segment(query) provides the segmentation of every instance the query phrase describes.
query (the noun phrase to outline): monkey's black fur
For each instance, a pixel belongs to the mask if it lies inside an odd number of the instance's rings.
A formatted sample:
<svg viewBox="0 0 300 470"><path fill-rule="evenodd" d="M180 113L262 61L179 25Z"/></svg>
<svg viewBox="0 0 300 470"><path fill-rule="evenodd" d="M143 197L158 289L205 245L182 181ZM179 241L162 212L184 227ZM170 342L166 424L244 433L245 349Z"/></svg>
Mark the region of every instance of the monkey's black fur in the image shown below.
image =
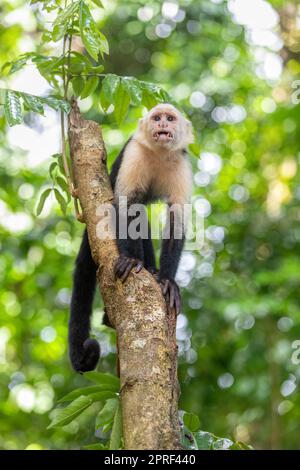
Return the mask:
<svg viewBox="0 0 300 470"><path fill-rule="evenodd" d="M89 338L90 319L95 288L97 267L92 258L86 229L76 261L73 279L73 289L71 303L71 314L69 324L69 352L72 365L76 371L81 372L92 370L96 367L100 354L100 348L97 340ZM143 266L151 273L157 273L153 246L149 225L148 238L133 240L128 237L124 239L118 239L118 225L117 227L117 240L120 256L116 264L115 271L116 275L124 281L127 277L132 267L138 265L138 270ZM170 237L162 241L162 248L160 260L160 268L157 278L162 283L163 291L167 301L174 305L178 312L180 304L180 296L178 287L174 280L184 242L184 238L180 239L174 239L174 226L170 217ZM128 205L135 202L146 204L156 199L153 195L150 188L147 193L139 191L128 198ZM110 182L114 192L119 170L121 166L125 149L129 140L115 161L110 174ZM131 220L127 216L127 228ZM118 221L118 205L116 205L117 219Z"/></svg>

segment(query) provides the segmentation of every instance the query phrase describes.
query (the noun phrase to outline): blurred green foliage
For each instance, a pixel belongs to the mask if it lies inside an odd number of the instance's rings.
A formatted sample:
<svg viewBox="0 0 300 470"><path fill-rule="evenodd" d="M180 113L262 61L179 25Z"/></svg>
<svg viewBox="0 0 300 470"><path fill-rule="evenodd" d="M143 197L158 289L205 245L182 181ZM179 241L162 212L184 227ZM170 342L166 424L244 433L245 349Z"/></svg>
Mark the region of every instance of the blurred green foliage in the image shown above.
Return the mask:
<svg viewBox="0 0 300 470"><path fill-rule="evenodd" d="M254 23L263 20L263 14L243 26L240 12L234 9L239 0L181 0L176 7L172 1L103 1L106 10L94 9L95 16L110 44L110 54L104 61L105 71L161 84L190 116L199 138L194 150L201 158L192 157L195 179L194 196L205 223L205 242L199 251L185 252L178 276L184 298L184 312L178 319L179 375L181 386L180 408L198 414L201 429L251 444L255 448L299 448L300 414L299 384L300 366L295 342L300 339L299 288L300 284L299 133L300 112L298 87L300 42L298 1L260 1L269 8L267 18L275 24L259 36ZM67 327L73 262L79 246L82 229L70 211L64 218L54 200L37 219L34 211L41 189L49 184L48 169L51 156L40 137L48 133L59 149L59 135L51 131L55 124L54 113L46 113L46 118L26 115L26 125L8 129L0 106L0 248L0 311L0 449L69 449L82 447L94 441L93 418L97 412L97 404L92 405L85 414L62 429L47 430L53 405L68 392L87 385L87 380L71 371L67 351ZM40 51L40 35L46 19L38 4L17 0L3 0L0 7L0 62L4 64L31 50ZM87 117L102 123L110 163L134 128L143 110L132 108L122 129L118 129L112 115L102 113L96 89L92 98L83 99L81 105ZM101 371L113 372L115 365L114 332L101 326L102 303L99 297L95 306L93 329L102 346ZM0 87L11 86L23 91L29 76L20 71L10 81L4 74L0 79Z"/></svg>

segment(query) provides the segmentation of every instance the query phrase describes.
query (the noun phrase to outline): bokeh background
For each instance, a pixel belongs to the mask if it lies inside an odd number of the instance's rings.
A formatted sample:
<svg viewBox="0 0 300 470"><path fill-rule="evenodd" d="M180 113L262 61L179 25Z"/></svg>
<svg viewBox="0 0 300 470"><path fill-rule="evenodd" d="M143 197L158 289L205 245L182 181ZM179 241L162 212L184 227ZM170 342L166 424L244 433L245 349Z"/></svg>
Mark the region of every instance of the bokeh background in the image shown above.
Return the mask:
<svg viewBox="0 0 300 470"><path fill-rule="evenodd" d="M300 116L300 8L297 0L195 0L141 1L102 0L106 10L95 8L93 13L110 42L111 55L105 60L105 71L160 83L179 102L193 121L199 140L198 156L191 156L194 170L194 197L198 214L205 219L205 242L199 251L184 251L178 275L184 298L183 312L178 319L179 371L181 386L180 408L200 415L201 429L250 443L256 448L300 449L300 400L299 395L300 365L300 192L298 164L300 160L299 128ZM87 380L71 371L67 351L67 327L73 265L83 228L74 218L71 208L64 218L53 199L48 202L40 218L34 215L39 192L49 184L48 169L52 154L59 151L59 126L57 114L49 109L45 118L28 114L24 125L7 128L0 106L0 375L0 449L73 449L92 441L94 432L93 409L63 429L46 431L51 411L58 398L76 387L85 385ZM0 8L0 63L15 59L21 53L40 49L41 28L53 17L25 0L2 0ZM102 123L111 162L133 129L143 109L131 109L123 128L118 130L112 115L103 115L96 90L93 97L81 101L81 108L88 117ZM0 85L37 94L48 93L48 85L33 67L29 66L11 77L0 77ZM113 333L101 327L102 303L98 295L92 327L102 346L101 370L114 371L115 359ZM62 46L54 42L50 53L59 54Z"/></svg>

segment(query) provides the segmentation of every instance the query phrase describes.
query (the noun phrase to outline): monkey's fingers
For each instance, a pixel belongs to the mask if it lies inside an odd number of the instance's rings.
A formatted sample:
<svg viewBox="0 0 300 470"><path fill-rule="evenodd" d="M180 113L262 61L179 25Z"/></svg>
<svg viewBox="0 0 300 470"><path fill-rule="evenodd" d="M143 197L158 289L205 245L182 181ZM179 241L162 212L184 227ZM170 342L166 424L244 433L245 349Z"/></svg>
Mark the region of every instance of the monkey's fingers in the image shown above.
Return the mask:
<svg viewBox="0 0 300 470"><path fill-rule="evenodd" d="M138 273L140 272L143 267L143 263L142 261L138 261L136 267L135 272Z"/></svg>
<svg viewBox="0 0 300 470"><path fill-rule="evenodd" d="M175 308L176 314L177 315L180 313L181 309L181 298L180 291L178 286L175 282L171 284L170 302L169 304L171 308Z"/></svg>
<svg viewBox="0 0 300 470"><path fill-rule="evenodd" d="M169 304L170 308L174 308L173 307L175 304L175 289L173 285L171 284L169 288Z"/></svg>
<svg viewBox="0 0 300 470"><path fill-rule="evenodd" d="M164 295L166 303L171 309L175 307L176 315L180 314L181 308L181 300L180 291L176 281L166 279L160 282L163 295Z"/></svg>
<svg viewBox="0 0 300 470"><path fill-rule="evenodd" d="M122 256L120 256L117 260L115 264L114 269L115 276L116 278L118 277L120 278L123 274L127 266L128 260L129 259Z"/></svg>
<svg viewBox="0 0 300 470"><path fill-rule="evenodd" d="M123 274L120 278L122 282L126 282L125 281L133 268L135 266L136 262L134 259L132 260L129 259L125 270Z"/></svg>
<svg viewBox="0 0 300 470"><path fill-rule="evenodd" d="M120 278L122 282L125 282L129 274L136 265L136 267L135 273L139 273L143 267L143 262L140 260L134 258L130 258L123 255L120 255L115 264L114 269L115 276L116 278Z"/></svg>
<svg viewBox="0 0 300 470"><path fill-rule="evenodd" d="M164 296L166 296L167 292L168 294L169 286L169 280L165 280L162 285L162 291Z"/></svg>
<svg viewBox="0 0 300 470"><path fill-rule="evenodd" d="M177 315L180 313L181 309L181 297L179 289L177 288L174 294L174 304L176 312L176 316Z"/></svg>

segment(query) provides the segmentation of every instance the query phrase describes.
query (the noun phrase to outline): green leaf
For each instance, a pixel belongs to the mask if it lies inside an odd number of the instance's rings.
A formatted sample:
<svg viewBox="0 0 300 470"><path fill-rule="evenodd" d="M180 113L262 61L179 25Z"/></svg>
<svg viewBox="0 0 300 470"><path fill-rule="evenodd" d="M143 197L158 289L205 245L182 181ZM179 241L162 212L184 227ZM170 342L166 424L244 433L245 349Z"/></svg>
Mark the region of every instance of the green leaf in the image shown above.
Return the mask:
<svg viewBox="0 0 300 470"><path fill-rule="evenodd" d="M11 67L9 73L10 74L12 74L18 71L26 65L29 57L28 56L26 53L25 55L24 55L15 61L14 60L11 64Z"/></svg>
<svg viewBox="0 0 300 470"><path fill-rule="evenodd" d="M20 96L22 97L24 103L24 107L28 110L34 112L44 115L44 111L43 104L40 98L36 96L25 93L20 92Z"/></svg>
<svg viewBox="0 0 300 470"><path fill-rule="evenodd" d="M57 110L61 110L60 109L67 113L69 112L71 108L69 103L63 99L62 98L58 98L51 96L45 98L41 98L42 102L43 102L53 109Z"/></svg>
<svg viewBox="0 0 300 470"><path fill-rule="evenodd" d="M181 440L182 446L186 449L193 450L197 448L193 434L183 425L181 428L180 432L181 434Z"/></svg>
<svg viewBox="0 0 300 470"><path fill-rule="evenodd" d="M125 118L130 104L130 97L128 93L122 83L121 81L114 95L114 113L118 126L122 126L121 125Z"/></svg>
<svg viewBox="0 0 300 470"><path fill-rule="evenodd" d="M138 80L132 77L122 77L122 83L124 87L130 96L131 101L134 105L138 105L141 103L142 99L142 89Z"/></svg>
<svg viewBox="0 0 300 470"><path fill-rule="evenodd" d="M70 59L67 60L67 64L69 68L70 73L77 76L75 78L79 77L83 79L82 74L86 74L90 72L94 71L95 67L93 67L93 63L89 56L84 55L79 53L75 51L72 51L70 55Z"/></svg>
<svg viewBox="0 0 300 470"><path fill-rule="evenodd" d="M203 431L199 431L193 435L196 443L199 450L210 450L214 441L214 437L211 433Z"/></svg>
<svg viewBox="0 0 300 470"><path fill-rule="evenodd" d="M95 90L98 84L99 80L100 79L96 76L92 76L87 79L83 90L81 93L81 98L83 99L91 95Z"/></svg>
<svg viewBox="0 0 300 470"><path fill-rule="evenodd" d="M56 41L60 40L65 35L67 31L69 26L69 22L73 19L79 8L80 1L76 1L76 2L70 4L66 8L62 9L56 18L53 24L53 31L52 38L55 42Z"/></svg>
<svg viewBox="0 0 300 470"><path fill-rule="evenodd" d="M56 159L60 170L63 175L65 173L63 161L63 157L61 153L57 153L59 154L53 154L52 157Z"/></svg>
<svg viewBox="0 0 300 470"><path fill-rule="evenodd" d="M61 189L66 195L68 200L69 203L71 198L68 185L66 181L63 177L59 176L57 176L56 179L56 181L58 185Z"/></svg>
<svg viewBox="0 0 300 470"><path fill-rule="evenodd" d="M116 398L117 394L118 393L110 390L105 390L89 395L93 402L104 401L108 399L115 398Z"/></svg>
<svg viewBox="0 0 300 470"><path fill-rule="evenodd" d="M234 443L230 439L224 438L218 438L213 444L213 449L216 450L226 450L230 449L230 448Z"/></svg>
<svg viewBox="0 0 300 470"><path fill-rule="evenodd" d="M56 414L52 422L47 429L55 427L60 427L70 423L92 404L92 399L87 396L80 396L70 403L66 408L58 409Z"/></svg>
<svg viewBox="0 0 300 470"><path fill-rule="evenodd" d="M67 203L62 195L58 190L59 189L54 188L55 197L60 206L61 210L62 210L63 214L65 214L67 209Z"/></svg>
<svg viewBox="0 0 300 470"><path fill-rule="evenodd" d="M92 69L90 70L94 73L101 74L103 72L104 68L104 66L103 65L99 65L95 67L90 68Z"/></svg>
<svg viewBox="0 0 300 470"><path fill-rule="evenodd" d="M36 215L39 216L41 213L43 209L45 202L52 190L53 189L49 188L44 191L43 192L40 197L37 207L36 211Z"/></svg>
<svg viewBox="0 0 300 470"><path fill-rule="evenodd" d="M92 402L97 401L101 401L99 400L95 400L95 398L96 394L98 399L99 398L103 400L107 400L107 399L112 397L113 392L104 390L101 385L94 385L94 386L82 388L78 388L69 393L63 397L57 402L60 403L67 401L71 401L83 395L85 396L87 395L91 395Z"/></svg>
<svg viewBox="0 0 300 470"><path fill-rule="evenodd" d="M237 441L233 444L236 446L238 446L238 450L253 450L253 447L252 446L240 441ZM230 448L233 449L233 447Z"/></svg>
<svg viewBox="0 0 300 470"><path fill-rule="evenodd" d="M120 400L118 400L118 404L115 413L114 418L111 435L110 438L109 450L117 450L119 449L121 445L122 433L122 415L121 404Z"/></svg>
<svg viewBox="0 0 300 470"><path fill-rule="evenodd" d="M115 414L119 403L119 399L117 398L112 398L107 400L104 406L100 411L97 416L95 425L96 429L98 429L104 427L106 431L112 427Z"/></svg>
<svg viewBox="0 0 300 470"><path fill-rule="evenodd" d="M94 443L96 444L90 444L83 447L86 450L107 450L107 446L103 444L99 443Z"/></svg>
<svg viewBox="0 0 300 470"><path fill-rule="evenodd" d="M100 95L100 99L101 105L104 111L106 112L108 108L113 102L115 93L118 88L120 81L120 77L114 74L107 74L103 80L102 83Z"/></svg>
<svg viewBox="0 0 300 470"><path fill-rule="evenodd" d="M200 426L200 421L198 416L194 414L190 413L185 413L183 417L183 421L185 426L192 432L194 432L198 430Z"/></svg>
<svg viewBox="0 0 300 470"><path fill-rule="evenodd" d="M102 373L95 371L90 371L92 372L88 372L84 373L84 376L89 380L97 384L102 385L106 384L105 385L109 386L109 390L113 391L118 392L120 388L120 380L118 377L108 373Z"/></svg>
<svg viewBox="0 0 300 470"><path fill-rule="evenodd" d="M49 168L49 172L51 179L55 178L53 177L53 173L56 168L58 168L58 164L57 161L55 161L51 163Z"/></svg>
<svg viewBox="0 0 300 470"><path fill-rule="evenodd" d="M120 77L114 74L107 74L103 80L102 85L103 91L105 95L105 96L112 104L114 95L116 92L120 83Z"/></svg>
<svg viewBox="0 0 300 470"><path fill-rule="evenodd" d="M91 387L80 388L76 389L64 396L60 399L59 398L58 403L69 401L72 401L80 396L85 396L96 393L100 391L101 391L101 386L89 386Z"/></svg>
<svg viewBox="0 0 300 470"><path fill-rule="evenodd" d="M107 39L103 33L99 31L100 48L100 52L102 52L108 55L109 53L109 45Z"/></svg>
<svg viewBox="0 0 300 470"><path fill-rule="evenodd" d="M142 97L142 104L149 110L153 108L158 102L157 98L155 98L155 96L147 90L143 90Z"/></svg>
<svg viewBox="0 0 300 470"><path fill-rule="evenodd" d="M98 6L102 8L104 8L103 4L101 0L92 0L92 2L96 4Z"/></svg>
<svg viewBox="0 0 300 470"><path fill-rule="evenodd" d="M85 83L84 79L81 77L80 76L73 78L71 81L74 92L77 97L80 97L80 95L83 89L84 89Z"/></svg>
<svg viewBox="0 0 300 470"><path fill-rule="evenodd" d="M13 126L19 124L23 122L22 111L21 103L20 98L18 93L11 90L6 90L5 96L4 109L5 116L7 121L10 126Z"/></svg>
<svg viewBox="0 0 300 470"><path fill-rule="evenodd" d="M80 32L83 43L91 57L97 60L100 52L108 53L108 44L105 36L101 33L99 31L96 24L93 19L89 9L87 5L82 1L80 3L79 23L80 27Z"/></svg>

